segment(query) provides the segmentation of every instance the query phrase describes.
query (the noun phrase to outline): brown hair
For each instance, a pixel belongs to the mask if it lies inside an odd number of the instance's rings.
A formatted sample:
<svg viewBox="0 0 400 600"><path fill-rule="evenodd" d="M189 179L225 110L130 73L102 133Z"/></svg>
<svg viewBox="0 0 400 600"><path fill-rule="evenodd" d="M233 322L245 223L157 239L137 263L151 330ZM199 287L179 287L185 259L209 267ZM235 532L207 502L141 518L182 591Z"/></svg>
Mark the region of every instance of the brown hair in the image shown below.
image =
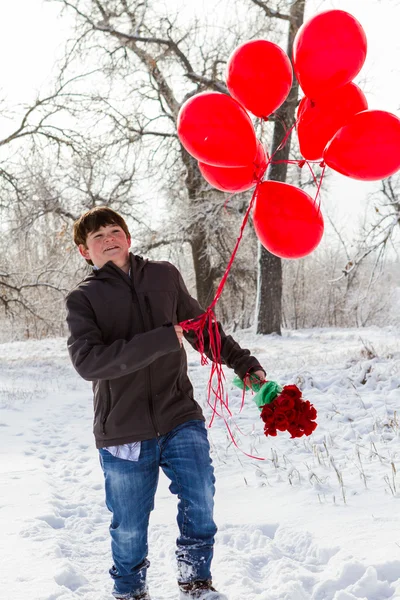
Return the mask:
<svg viewBox="0 0 400 600"><path fill-rule="evenodd" d="M108 225L119 225L129 239L131 237L128 227L122 216L110 208L106 207L95 207L81 215L81 217L74 222L73 229L73 233L74 243L78 246L81 244L85 246L88 234L97 231L100 227ZM89 264L93 264L91 260L85 260Z"/></svg>

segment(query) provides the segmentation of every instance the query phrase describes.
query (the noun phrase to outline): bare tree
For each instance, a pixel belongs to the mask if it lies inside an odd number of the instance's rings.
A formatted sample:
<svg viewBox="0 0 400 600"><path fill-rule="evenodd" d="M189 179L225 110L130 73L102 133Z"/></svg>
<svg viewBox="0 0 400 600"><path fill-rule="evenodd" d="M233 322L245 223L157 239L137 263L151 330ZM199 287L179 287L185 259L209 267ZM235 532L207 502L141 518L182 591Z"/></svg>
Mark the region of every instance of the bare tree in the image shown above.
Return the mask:
<svg viewBox="0 0 400 600"><path fill-rule="evenodd" d="M26 237L16 218L18 214L25 212L27 216L31 215L34 202L32 187L27 185L27 178L25 152L31 152L35 157L58 156L65 147L71 152L79 152L82 140L80 132L64 124L63 128L57 122L60 115L65 112L65 103L70 93L68 87L71 82L67 81L63 84L57 85L51 93L40 97L30 106L14 107L13 112L3 104L1 113L5 127L9 123L9 129L0 140L0 155L2 162L0 173L0 214L3 232L1 243L3 247L0 262L0 307L11 319L23 316L49 323L53 317L48 307L42 310L39 300L47 295L53 299L49 305L54 306L54 297L61 299L65 289L62 278L55 276L56 269L54 263L47 266L39 256L41 252L37 243L28 250ZM37 262L33 265L33 258L36 254ZM42 315L47 312L47 317Z"/></svg>
<svg viewBox="0 0 400 600"><path fill-rule="evenodd" d="M179 216L163 226L164 234L155 233L146 239L145 246L150 249L178 241L189 246L191 251L198 299L205 306L209 303L233 246L231 236L234 228L226 225L226 215L239 226L241 214L238 208L243 206L243 199L234 200L226 212L223 196L208 186L200 174L196 160L180 145L176 135L176 121L181 104L196 93L209 89L225 93L224 70L227 58L236 45L251 37L267 36L281 17L280 11L266 11L266 2L262 13L264 18L260 20L260 6L248 1L247 22L237 19L225 20L224 27L214 28L204 19L183 24L178 15L162 12L159 6L132 0L53 0L75 12L79 26L80 43L74 46L81 57L95 51L97 61L116 86L123 84L124 93L135 106L134 113L126 103L117 102L112 93L107 98L107 112L114 124L113 137L142 139L142 149L149 154L148 172L162 174L167 201L176 208ZM236 262L228 286L244 278L245 266ZM255 279L254 261L252 254L244 284L254 289ZM235 6L243 10L247 3L243 1Z"/></svg>
<svg viewBox="0 0 400 600"><path fill-rule="evenodd" d="M259 261L257 315L257 332L265 334L274 333L281 334L282 312L282 262L280 258L270 253L260 244L259 249ZM298 99L298 83L295 77L288 98L276 112L276 115L271 152L275 160L270 166L266 177L270 180L285 182L287 177L287 161L289 157L291 136L287 140L285 145L279 149L287 131L292 127L295 121L295 115ZM295 35L303 22L306 0L296 0L290 4L290 8L288 12L278 6L276 10L271 9L270 2L259 0L251 0L265 12L266 16L277 18L288 23L287 54L291 58Z"/></svg>
<svg viewBox="0 0 400 600"><path fill-rule="evenodd" d="M400 269L398 258L399 230L398 176L380 182L381 190L373 193L365 208L364 223L357 238L349 241L333 220L327 214L325 239L330 240L310 256L300 260L284 262L283 322L287 328L317 327L328 326L339 327L399 324L397 305L399 298L399 289L398 284Z"/></svg>
<svg viewBox="0 0 400 600"><path fill-rule="evenodd" d="M343 269L342 275L350 279L355 273L360 265L371 255L375 256L375 265L374 272L382 266L382 262L387 253L390 249L398 255L400 226L400 175L398 174L381 181L381 189L374 193L370 199L370 209L366 214L366 221L362 228L357 253L352 257L348 257L348 261Z"/></svg>
<svg viewBox="0 0 400 600"><path fill-rule="evenodd" d="M207 88L226 93L223 74L227 57L237 44L251 37L280 37L283 24L290 24L290 44L306 0L290 3L286 0L270 8L270 3L248 0L247 23L234 18L217 32L205 22L182 23L177 15L163 14L158 7L134 0L53 0L77 15L77 32L70 45L58 79L58 93L53 96L54 111L48 117L56 130L63 131L56 118L61 109L67 112L73 128L79 131L80 143L63 146L60 141L57 160L45 149L40 153L35 145L31 153L39 158L26 169L25 187L18 191L18 210L13 212L16 222L27 231L36 221L44 223L46 215L53 215L61 227L70 222L85 208L98 204L110 204L136 224L141 247L154 252L173 243L190 248L197 296L205 307L212 298L216 284L223 273L230 254L247 199L239 196L225 206L225 196L211 189L201 177L196 161L180 146L176 133L176 119L182 102ZM222 315L233 315L235 323L242 326L250 325L251 305L256 283L254 232L245 232L252 244L250 249L241 249L234 264L222 302ZM282 278L279 258L268 280L269 297L261 287L262 314L272 318L272 332L280 312ZM293 118L297 96L293 91L278 115L272 149L276 149ZM152 211L144 198L150 190L163 193L163 202L171 211L155 226L144 215ZM281 166L272 165L271 177L286 178ZM73 92L64 93L72 76L74 80ZM47 158L51 166L49 172L41 163ZM283 158L289 150L288 143L278 158ZM242 10L246 4L244 0L235 6ZM164 183L154 186L156 178Z"/></svg>
<svg viewBox="0 0 400 600"><path fill-rule="evenodd" d="M283 324L289 329L296 329L320 327L362 327L370 325L382 326L399 324L398 311L392 307L398 302L398 289L399 267L395 260L386 258L385 268L375 273L372 280L370 275L374 270L374 260L370 256L361 264L350 281L348 278L338 276L342 269L345 253L341 247L332 239L331 244L323 249L317 249L313 254L298 261L288 261L284 262Z"/></svg>
<svg viewBox="0 0 400 600"><path fill-rule="evenodd" d="M5 315L10 323L14 322L12 329L20 335L22 326L26 335L47 335L63 332L63 297L83 271L75 262L71 244L71 224L86 209L97 204L112 205L126 215L131 208L136 166L132 143L116 147L113 141L105 138L102 128L89 136L87 130L93 125L88 121L83 124L82 114L87 115L86 105L90 103L85 91L80 90L84 79L81 75L67 78L63 67L52 93L39 97L33 105L26 107L14 107L13 112L22 113L19 119L3 108L2 114L11 123L9 132L0 141L0 155L3 159L0 174L0 214L3 232L2 240L3 250L0 261L0 316ZM137 201L137 214L136 221L140 222L141 201Z"/></svg>

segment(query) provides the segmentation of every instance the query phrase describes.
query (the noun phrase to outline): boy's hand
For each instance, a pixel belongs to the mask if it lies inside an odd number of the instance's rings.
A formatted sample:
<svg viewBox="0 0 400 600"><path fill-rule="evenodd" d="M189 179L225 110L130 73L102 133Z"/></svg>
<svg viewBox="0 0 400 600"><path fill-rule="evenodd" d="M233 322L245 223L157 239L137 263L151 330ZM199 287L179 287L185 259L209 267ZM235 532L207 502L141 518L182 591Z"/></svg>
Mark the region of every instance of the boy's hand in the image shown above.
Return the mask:
<svg viewBox="0 0 400 600"><path fill-rule="evenodd" d="M174 325L174 328L179 341L181 348L183 344L183 331L182 327L178 325Z"/></svg>
<svg viewBox="0 0 400 600"><path fill-rule="evenodd" d="M258 384L266 382L265 381L265 372L262 370L257 370L250 374L245 377L244 382L246 386L252 389L254 384Z"/></svg>

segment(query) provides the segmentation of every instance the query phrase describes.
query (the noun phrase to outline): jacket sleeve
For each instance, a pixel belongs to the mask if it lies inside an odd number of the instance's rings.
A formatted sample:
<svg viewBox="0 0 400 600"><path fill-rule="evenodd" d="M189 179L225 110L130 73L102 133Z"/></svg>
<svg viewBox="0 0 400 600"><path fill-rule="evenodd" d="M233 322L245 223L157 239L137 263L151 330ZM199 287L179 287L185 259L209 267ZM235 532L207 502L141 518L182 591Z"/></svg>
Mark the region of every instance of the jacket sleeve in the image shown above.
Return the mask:
<svg viewBox="0 0 400 600"><path fill-rule="evenodd" d="M81 377L89 381L114 379L129 374L146 367L159 357L174 351L180 351L180 346L177 336L173 327L162 326L141 334L134 335L130 340L120 339L108 344L104 344L101 331L97 324L95 314L89 301L82 291L75 290L68 295L66 300L67 316L67 322L70 334L68 340L68 350L74 367Z"/></svg>
<svg viewBox="0 0 400 600"><path fill-rule="evenodd" d="M251 355L249 350L241 348L239 344L229 335L226 335L220 323L218 321L218 327L221 338L221 362L234 370L237 375L243 379L247 373L257 370L261 370L265 371L261 366L256 358ZM178 283L178 321L180 322L197 317L205 312L198 302L189 294L181 275L176 268L176 272ZM184 334L188 342L197 350L196 341L196 334L191 331ZM208 332L204 331L205 354L212 360L209 345L209 339Z"/></svg>

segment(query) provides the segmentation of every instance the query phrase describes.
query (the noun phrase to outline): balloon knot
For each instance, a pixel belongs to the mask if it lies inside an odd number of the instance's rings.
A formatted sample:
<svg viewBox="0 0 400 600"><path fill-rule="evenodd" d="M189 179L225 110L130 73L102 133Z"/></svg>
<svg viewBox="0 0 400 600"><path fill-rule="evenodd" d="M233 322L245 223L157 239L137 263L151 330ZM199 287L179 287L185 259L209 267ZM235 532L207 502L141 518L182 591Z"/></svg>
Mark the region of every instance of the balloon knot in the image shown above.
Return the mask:
<svg viewBox="0 0 400 600"><path fill-rule="evenodd" d="M322 169L323 168L325 167L325 162L323 161L321 161L319 165Z"/></svg>
<svg viewBox="0 0 400 600"><path fill-rule="evenodd" d="M301 168L303 168L306 163L306 160L302 160L298 162L298 166Z"/></svg>

